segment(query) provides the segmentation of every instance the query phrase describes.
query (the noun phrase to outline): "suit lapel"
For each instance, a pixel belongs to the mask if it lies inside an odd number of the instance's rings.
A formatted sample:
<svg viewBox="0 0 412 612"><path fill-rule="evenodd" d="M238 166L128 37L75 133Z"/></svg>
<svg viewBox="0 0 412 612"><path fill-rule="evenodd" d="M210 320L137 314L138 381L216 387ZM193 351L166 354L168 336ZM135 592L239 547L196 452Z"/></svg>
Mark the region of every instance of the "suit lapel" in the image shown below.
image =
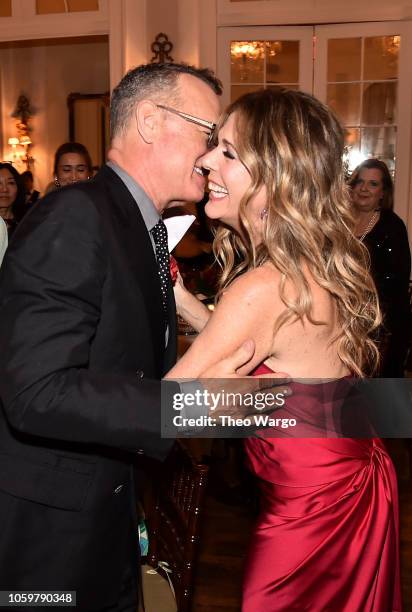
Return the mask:
<svg viewBox="0 0 412 612"><path fill-rule="evenodd" d="M164 356L163 369L163 375L176 363L177 353L177 326L176 307L172 284L169 282L168 297L168 319L169 331L168 342Z"/></svg>
<svg viewBox="0 0 412 612"><path fill-rule="evenodd" d="M97 183L101 177L103 178L110 197L116 209L116 217L121 226L121 240L143 296L152 337L157 371L159 376L163 373L165 352L165 335L163 321L163 308L157 264L152 243L142 216L134 199L127 188L117 174L105 165L95 179ZM142 314L136 313L136 317Z"/></svg>

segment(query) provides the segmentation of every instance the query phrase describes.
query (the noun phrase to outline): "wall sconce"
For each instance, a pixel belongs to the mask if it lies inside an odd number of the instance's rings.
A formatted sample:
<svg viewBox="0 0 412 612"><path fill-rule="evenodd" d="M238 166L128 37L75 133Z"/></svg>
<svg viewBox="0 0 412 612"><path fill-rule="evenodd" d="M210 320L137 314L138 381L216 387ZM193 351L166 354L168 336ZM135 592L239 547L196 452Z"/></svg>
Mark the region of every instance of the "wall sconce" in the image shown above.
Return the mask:
<svg viewBox="0 0 412 612"><path fill-rule="evenodd" d="M23 163L26 165L26 169L30 170L30 167L34 160L29 154L29 146L31 145L31 141L28 136L24 136L19 138L15 137L8 138L8 143L11 148L11 160L13 164L20 165Z"/></svg>
<svg viewBox="0 0 412 612"><path fill-rule="evenodd" d="M30 130L29 123L31 117L34 113L29 100L24 94L23 94L18 97L16 108L11 117L17 118L16 125L18 136L9 138L7 143L11 146L12 160L18 165L24 163L27 170L29 170L35 159L31 156L29 151L32 144L29 134Z"/></svg>
<svg viewBox="0 0 412 612"><path fill-rule="evenodd" d="M24 155L23 151L17 149L17 148L19 144L19 139L15 137L12 137L8 139L8 144L10 145L11 149L11 161L14 165L14 163L18 163L21 159L22 154Z"/></svg>

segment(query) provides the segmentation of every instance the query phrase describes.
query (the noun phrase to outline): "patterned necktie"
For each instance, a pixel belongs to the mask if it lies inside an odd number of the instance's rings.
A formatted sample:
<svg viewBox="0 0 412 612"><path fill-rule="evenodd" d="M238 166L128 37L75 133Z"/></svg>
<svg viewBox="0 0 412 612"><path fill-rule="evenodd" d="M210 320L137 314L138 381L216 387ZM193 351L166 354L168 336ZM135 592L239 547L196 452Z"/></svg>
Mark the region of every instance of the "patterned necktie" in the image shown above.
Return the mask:
<svg viewBox="0 0 412 612"><path fill-rule="evenodd" d="M168 288L170 284L170 271L168 243L168 238L167 229L162 219L161 218L152 229L151 232L155 245L156 259L157 259L160 283L165 321L167 321L167 302Z"/></svg>

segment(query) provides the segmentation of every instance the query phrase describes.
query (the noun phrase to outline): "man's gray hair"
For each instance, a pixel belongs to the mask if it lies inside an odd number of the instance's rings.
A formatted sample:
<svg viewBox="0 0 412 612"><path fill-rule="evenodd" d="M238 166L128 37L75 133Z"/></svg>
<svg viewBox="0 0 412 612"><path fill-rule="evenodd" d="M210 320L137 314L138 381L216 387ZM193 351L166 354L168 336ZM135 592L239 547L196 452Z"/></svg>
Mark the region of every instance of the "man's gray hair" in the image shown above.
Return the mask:
<svg viewBox="0 0 412 612"><path fill-rule="evenodd" d="M193 66L181 63L153 63L139 66L128 71L113 91L111 99L110 120L112 138L124 130L128 124L137 103L144 99L153 99L154 102L163 101L166 93L169 101L176 103L179 97L178 79L181 74L187 74L198 78L208 85L219 96L222 92L222 83L209 68L197 68Z"/></svg>

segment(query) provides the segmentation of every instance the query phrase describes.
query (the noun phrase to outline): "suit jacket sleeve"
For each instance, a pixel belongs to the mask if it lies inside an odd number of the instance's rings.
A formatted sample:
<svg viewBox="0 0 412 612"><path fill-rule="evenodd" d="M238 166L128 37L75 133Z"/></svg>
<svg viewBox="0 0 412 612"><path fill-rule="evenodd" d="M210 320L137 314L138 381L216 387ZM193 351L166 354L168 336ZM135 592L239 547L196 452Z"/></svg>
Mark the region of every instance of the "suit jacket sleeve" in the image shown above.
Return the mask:
<svg viewBox="0 0 412 612"><path fill-rule="evenodd" d="M100 308L107 266L104 236L101 219L95 205L84 192L73 190L50 195L25 221L17 231L4 264L0 287L0 393L9 424L18 431L45 438L100 444L127 449L141 449L155 456L159 447L161 388L160 381L140 379L134 376L92 371L87 367L90 348L101 313ZM179 389L172 381L162 392L172 393Z"/></svg>

